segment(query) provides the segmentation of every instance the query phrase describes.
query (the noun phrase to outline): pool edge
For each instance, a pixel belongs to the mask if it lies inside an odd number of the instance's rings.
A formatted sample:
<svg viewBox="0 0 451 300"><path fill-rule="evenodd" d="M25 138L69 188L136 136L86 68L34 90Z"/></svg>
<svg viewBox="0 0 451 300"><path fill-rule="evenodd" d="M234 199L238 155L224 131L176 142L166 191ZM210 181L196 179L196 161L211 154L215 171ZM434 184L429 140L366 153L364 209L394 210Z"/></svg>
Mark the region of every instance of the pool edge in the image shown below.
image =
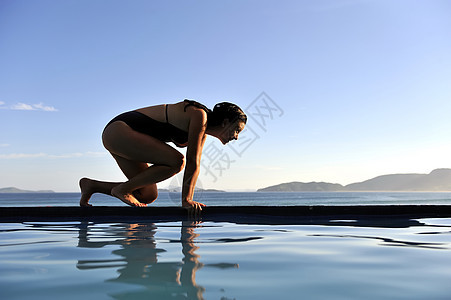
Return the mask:
<svg viewBox="0 0 451 300"><path fill-rule="evenodd" d="M392 218L397 216L410 219L414 218L451 217L451 205L366 205L344 206L319 206L213 206L204 208L199 218L203 220L234 222L238 220L248 219L271 220L275 221L294 220L301 218L316 218L327 217L327 219L336 218ZM180 220L188 218L187 211L180 207L148 207L144 208L126 207L109 207L103 206L83 207L48 206L50 207L0 207L0 223L32 221L60 221L65 220L69 221L88 220L123 220L136 218L152 220Z"/></svg>

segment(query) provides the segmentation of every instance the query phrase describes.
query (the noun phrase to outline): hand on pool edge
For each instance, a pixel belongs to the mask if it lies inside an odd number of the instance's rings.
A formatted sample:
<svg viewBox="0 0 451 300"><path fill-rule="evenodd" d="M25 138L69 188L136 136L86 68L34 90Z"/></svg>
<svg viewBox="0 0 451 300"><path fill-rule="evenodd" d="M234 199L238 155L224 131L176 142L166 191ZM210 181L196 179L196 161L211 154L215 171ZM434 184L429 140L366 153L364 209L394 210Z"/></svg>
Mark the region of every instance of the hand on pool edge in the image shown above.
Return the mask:
<svg viewBox="0 0 451 300"><path fill-rule="evenodd" d="M200 216L202 209L202 207L206 207L206 205L202 203L191 200L185 200L183 201L182 202L182 207L186 209L188 211L188 215L192 217L196 217Z"/></svg>

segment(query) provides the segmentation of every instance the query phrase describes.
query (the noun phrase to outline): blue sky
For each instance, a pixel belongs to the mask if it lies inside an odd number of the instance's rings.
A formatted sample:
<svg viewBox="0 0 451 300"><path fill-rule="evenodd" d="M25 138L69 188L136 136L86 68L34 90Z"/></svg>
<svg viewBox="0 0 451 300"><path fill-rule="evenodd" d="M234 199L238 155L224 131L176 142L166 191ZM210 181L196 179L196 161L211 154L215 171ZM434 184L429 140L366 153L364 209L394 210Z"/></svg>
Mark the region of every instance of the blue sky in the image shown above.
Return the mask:
<svg viewBox="0 0 451 300"><path fill-rule="evenodd" d="M433 168L451 167L451 5L449 1L378 0L374 1L343 0L299 1L130 1L100 0L53 1L1 0L0 6L0 187L13 186L26 189L50 189L63 192L78 191L78 178L85 176L120 182L125 178L103 147L100 138L104 125L118 113L149 105L176 102L185 98L195 99L211 107L220 100L233 102L247 109L251 116L245 138L225 148L212 137L207 140L208 153L199 180L201 187L231 190L249 190L289 181L323 181L346 184L390 173L429 173ZM161 187L175 183L168 179ZM255 112L267 115L262 119ZM267 112L267 107L278 108Z"/></svg>

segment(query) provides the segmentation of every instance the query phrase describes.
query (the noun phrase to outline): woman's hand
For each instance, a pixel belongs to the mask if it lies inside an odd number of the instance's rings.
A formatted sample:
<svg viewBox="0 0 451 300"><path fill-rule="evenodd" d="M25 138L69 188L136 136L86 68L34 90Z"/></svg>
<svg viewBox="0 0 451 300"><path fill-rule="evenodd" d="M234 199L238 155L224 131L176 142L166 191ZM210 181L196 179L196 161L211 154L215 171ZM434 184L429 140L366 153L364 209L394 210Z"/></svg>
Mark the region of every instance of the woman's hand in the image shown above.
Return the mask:
<svg viewBox="0 0 451 300"><path fill-rule="evenodd" d="M189 215L193 217L199 217L202 210L202 207L206 207L206 205L202 203L191 200L182 200L182 207L186 209L187 209Z"/></svg>

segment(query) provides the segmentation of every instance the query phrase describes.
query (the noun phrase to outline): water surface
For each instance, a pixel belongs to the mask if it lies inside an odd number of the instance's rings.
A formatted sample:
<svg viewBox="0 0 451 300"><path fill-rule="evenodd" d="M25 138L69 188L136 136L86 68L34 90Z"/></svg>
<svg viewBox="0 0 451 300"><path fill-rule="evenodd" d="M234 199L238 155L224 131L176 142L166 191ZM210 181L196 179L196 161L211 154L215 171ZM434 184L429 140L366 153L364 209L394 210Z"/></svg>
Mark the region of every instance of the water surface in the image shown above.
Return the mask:
<svg viewBox="0 0 451 300"><path fill-rule="evenodd" d="M194 199L204 203L209 206L288 206L311 205L326 205L330 206L339 205L451 205L451 192L197 192L195 194ZM0 194L0 206L74 206L78 206L80 197L80 193L23 193L21 194ZM180 193L160 192L158 199L151 206L181 206L181 197ZM96 206L125 206L122 202L117 199L110 196L99 194L95 194L91 200L91 203Z"/></svg>
<svg viewBox="0 0 451 300"><path fill-rule="evenodd" d="M355 220L331 220L319 223L312 219L309 225L276 225L181 221L152 223L143 221L122 223L58 222L0 223L0 298L5 299L139 299L396 299L448 299L451 292L451 219L444 219L395 220L388 225L378 222L367 222L363 227Z"/></svg>

